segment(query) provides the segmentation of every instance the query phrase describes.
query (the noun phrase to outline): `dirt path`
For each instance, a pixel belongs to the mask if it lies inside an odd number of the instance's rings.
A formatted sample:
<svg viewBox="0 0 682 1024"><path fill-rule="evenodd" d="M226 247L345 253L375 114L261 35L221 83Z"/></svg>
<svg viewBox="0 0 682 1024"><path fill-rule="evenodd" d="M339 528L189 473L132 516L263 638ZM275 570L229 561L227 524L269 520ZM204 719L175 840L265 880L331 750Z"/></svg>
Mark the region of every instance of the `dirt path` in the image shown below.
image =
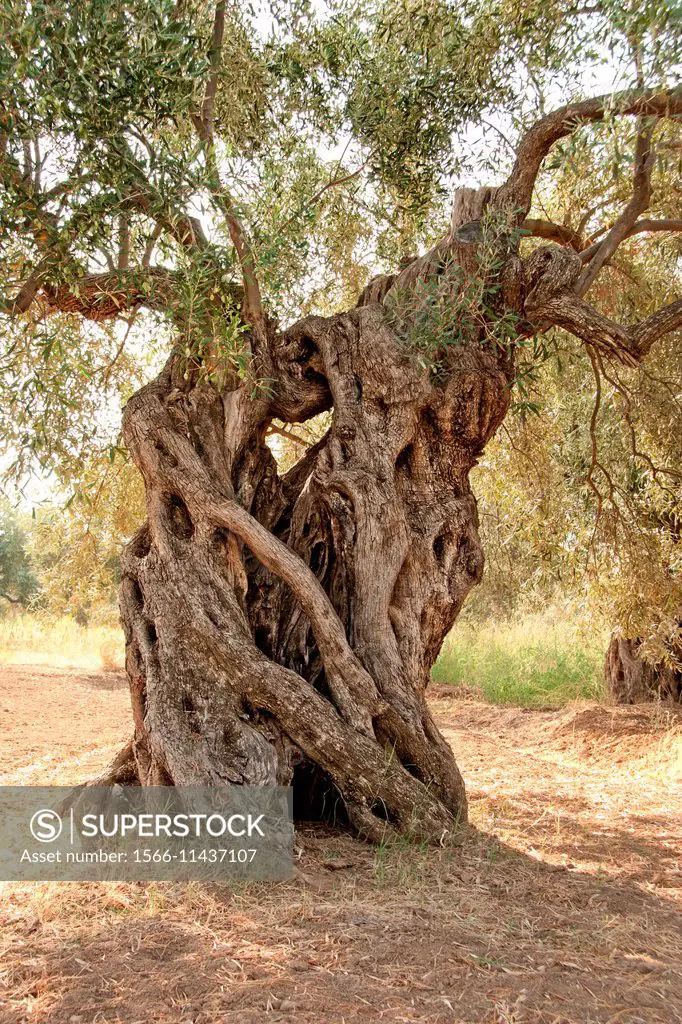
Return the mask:
<svg viewBox="0 0 682 1024"><path fill-rule="evenodd" d="M682 716L651 709L611 709L590 705L553 713L504 709L457 699L443 686L433 693L434 708L468 780L473 826L469 840L460 850L429 852L406 846L374 851L338 834L303 828L298 835L298 877L293 884L250 886L235 893L217 885L64 884L5 885L0 896L2 971L0 978L1 1024L194 1024L272 1022L516 1022L627 1024L682 1021ZM73 782L91 776L116 752L128 731L127 691L121 677L22 667L0 668L0 769L5 783ZM345 870L327 870L331 858L350 864Z"/></svg>
<svg viewBox="0 0 682 1024"><path fill-rule="evenodd" d="M130 717L127 682L123 673L87 673L74 669L39 666L0 665L0 784L30 785L47 784L67 784L96 776L124 742L130 728Z"/></svg>

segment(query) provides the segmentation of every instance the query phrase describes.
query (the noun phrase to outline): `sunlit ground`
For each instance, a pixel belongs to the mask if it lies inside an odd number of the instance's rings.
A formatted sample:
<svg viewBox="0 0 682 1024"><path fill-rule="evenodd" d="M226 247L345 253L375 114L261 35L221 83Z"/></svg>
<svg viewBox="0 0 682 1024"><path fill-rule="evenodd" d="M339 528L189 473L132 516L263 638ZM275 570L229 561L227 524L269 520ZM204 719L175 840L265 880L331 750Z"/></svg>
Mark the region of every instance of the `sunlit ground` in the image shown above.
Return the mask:
<svg viewBox="0 0 682 1024"><path fill-rule="evenodd" d="M219 885L35 883L2 885L0 895L1 946L0 1017L2 1024L158 1024L276 1021L538 1022L549 1024L669 1022L682 1018L682 870L682 713L665 707L617 708L580 700L556 711L496 706L471 697L467 689L434 684L431 701L439 723L455 752L468 786L472 828L462 847L427 851L404 842L373 849L331 830L302 825L296 839L296 875L292 883L251 885L235 890ZM129 735L129 713L126 680L120 671L14 663L0 667L0 758L4 783L71 783L94 777ZM74 633L61 658L101 657L97 648L79 653Z"/></svg>

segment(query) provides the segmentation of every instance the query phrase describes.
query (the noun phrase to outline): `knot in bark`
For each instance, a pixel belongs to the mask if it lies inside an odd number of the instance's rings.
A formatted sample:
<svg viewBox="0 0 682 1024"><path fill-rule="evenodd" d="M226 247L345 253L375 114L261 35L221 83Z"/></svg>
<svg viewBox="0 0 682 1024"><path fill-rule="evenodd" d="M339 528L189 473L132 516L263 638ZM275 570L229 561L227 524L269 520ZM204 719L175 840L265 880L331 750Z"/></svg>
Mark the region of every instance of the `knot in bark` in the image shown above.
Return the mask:
<svg viewBox="0 0 682 1024"><path fill-rule="evenodd" d="M570 249L554 245L538 247L524 262L524 272L526 287L525 310L530 315L559 293L573 290L582 270L582 262L579 254Z"/></svg>

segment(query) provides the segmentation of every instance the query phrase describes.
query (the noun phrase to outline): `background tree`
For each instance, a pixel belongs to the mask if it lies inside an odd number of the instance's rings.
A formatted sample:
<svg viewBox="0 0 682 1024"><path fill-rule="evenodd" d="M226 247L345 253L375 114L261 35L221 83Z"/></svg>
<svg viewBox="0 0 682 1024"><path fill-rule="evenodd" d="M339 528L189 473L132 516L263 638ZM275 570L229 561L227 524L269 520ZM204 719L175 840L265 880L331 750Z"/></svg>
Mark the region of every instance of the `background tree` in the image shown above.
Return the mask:
<svg viewBox="0 0 682 1024"><path fill-rule="evenodd" d="M144 497L141 478L133 465L117 458L112 464L107 457L106 467L94 458L84 470L67 508L57 505L44 506L37 510L28 541L28 546L40 587L40 605L55 615L73 615L86 625L93 613L107 613L110 620L121 576L120 559L122 547L135 531L144 514Z"/></svg>
<svg viewBox="0 0 682 1024"><path fill-rule="evenodd" d="M543 338L543 365L531 364L511 417L487 452L478 486L485 546L489 556L488 577L476 600L479 611L489 614L494 606L510 615L521 603L538 606L553 598L572 599L582 617L615 630L605 661L607 686L615 700L630 702L663 695L679 699L681 582L679 534L682 502L679 442L681 431L682 352L676 337L663 340L643 366L629 369L610 366L578 345L564 331ZM556 222L577 223L571 215L577 190L587 208L621 202L629 170L621 131L611 124L606 132L591 127L579 142L562 153L552 181L542 198L543 210ZM632 235L606 270L599 288L601 308L617 315L642 316L674 295L679 286L680 236L663 232L646 240ZM662 210L674 211L679 203L679 150L670 139L663 141L653 174L655 197ZM609 174L601 179L594 161L607 153Z"/></svg>
<svg viewBox="0 0 682 1024"><path fill-rule="evenodd" d="M0 597L10 604L27 605L36 592L38 584L27 548L27 535L16 512L4 501L0 506Z"/></svg>
<svg viewBox="0 0 682 1024"><path fill-rule="evenodd" d="M83 402L106 392L131 348L115 322L145 309L157 316L143 330L170 336L171 353L161 372L131 397L124 412L123 441L144 480L147 518L122 557L121 597L135 733L110 774L160 784L293 783L298 813L318 813L337 799L354 828L373 840L391 829L440 839L467 815L464 788L450 749L435 727L424 696L431 664L484 564L469 473L507 414L521 356L537 334L558 326L582 341L594 361L634 366L682 322L682 301L670 301L634 320L601 305L597 284L627 238L677 227L656 203L652 170L682 110L682 94L673 77L679 58L679 11L660 3L636 7L542 3L525 9L481 3L455 8L440 0L407 3L278 3L259 14L239 4L69 3L58 20L48 8L10 4L2 9L0 121L2 160L7 374L14 374L15 353L28 349L38 408L23 417L27 438L19 448L49 461L54 445L50 419L74 403L45 397L54 352L81 375ZM582 125L620 123L631 164L628 196L604 211L584 211L579 224L549 222L532 207L547 156L580 137ZM274 424L298 425L330 412L329 430L283 475L264 439ZM571 102L543 116L546 94L576 90L593 62L610 52L620 79L620 91ZM513 164L467 140L484 121L515 137ZM456 190L446 233L445 199L456 176L467 172L500 185ZM349 299L380 262L394 271L373 277L350 310ZM527 252L527 235L554 242ZM100 425L74 412L74 419L96 433Z"/></svg>

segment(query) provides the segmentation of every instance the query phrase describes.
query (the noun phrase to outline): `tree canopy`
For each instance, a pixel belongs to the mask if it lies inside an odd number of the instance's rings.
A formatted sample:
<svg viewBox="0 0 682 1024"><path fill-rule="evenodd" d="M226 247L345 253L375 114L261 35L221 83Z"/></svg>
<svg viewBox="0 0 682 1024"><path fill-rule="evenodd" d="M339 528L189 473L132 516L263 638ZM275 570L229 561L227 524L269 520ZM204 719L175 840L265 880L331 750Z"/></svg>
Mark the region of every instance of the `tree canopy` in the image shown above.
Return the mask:
<svg viewBox="0 0 682 1024"><path fill-rule="evenodd" d="M615 113L629 109L627 89L670 87L678 68L679 8L672 4L574 6L569 3L452 5L434 0L411 2L246 5L158 2L120 3L68 3L58 18L50 4L7 3L2 9L2 206L5 313L29 315L22 321L49 367L58 328L44 314L57 312L61 347L81 376L93 378L93 330L65 317L77 312L98 325L97 342L105 348L102 323L140 308L155 310L188 341L209 335L239 362L240 344L234 285L245 277L248 303L284 318L342 307L375 269L388 268L440 235L449 192L458 176L505 174L518 136L544 109L578 93L594 78L617 82L621 99L595 101L525 140L533 180L520 176L509 197L528 208L539 165L555 142L547 173L584 154L602 180L612 172L622 183L600 210L581 207L581 184L576 185L566 223L552 225L532 216L528 230L545 238L600 237L628 199L621 167L631 162L637 128L622 129ZM646 131L657 133L657 163L680 158L669 146L676 127L664 120ZM657 220L672 220L670 206L655 191ZM634 221L619 233L664 228ZM606 159L599 158L614 131L621 135ZM652 102L651 115L670 107L670 97ZM486 142L471 137L483 125ZM67 327L82 335L66 342ZM219 301L224 315L211 315Z"/></svg>

